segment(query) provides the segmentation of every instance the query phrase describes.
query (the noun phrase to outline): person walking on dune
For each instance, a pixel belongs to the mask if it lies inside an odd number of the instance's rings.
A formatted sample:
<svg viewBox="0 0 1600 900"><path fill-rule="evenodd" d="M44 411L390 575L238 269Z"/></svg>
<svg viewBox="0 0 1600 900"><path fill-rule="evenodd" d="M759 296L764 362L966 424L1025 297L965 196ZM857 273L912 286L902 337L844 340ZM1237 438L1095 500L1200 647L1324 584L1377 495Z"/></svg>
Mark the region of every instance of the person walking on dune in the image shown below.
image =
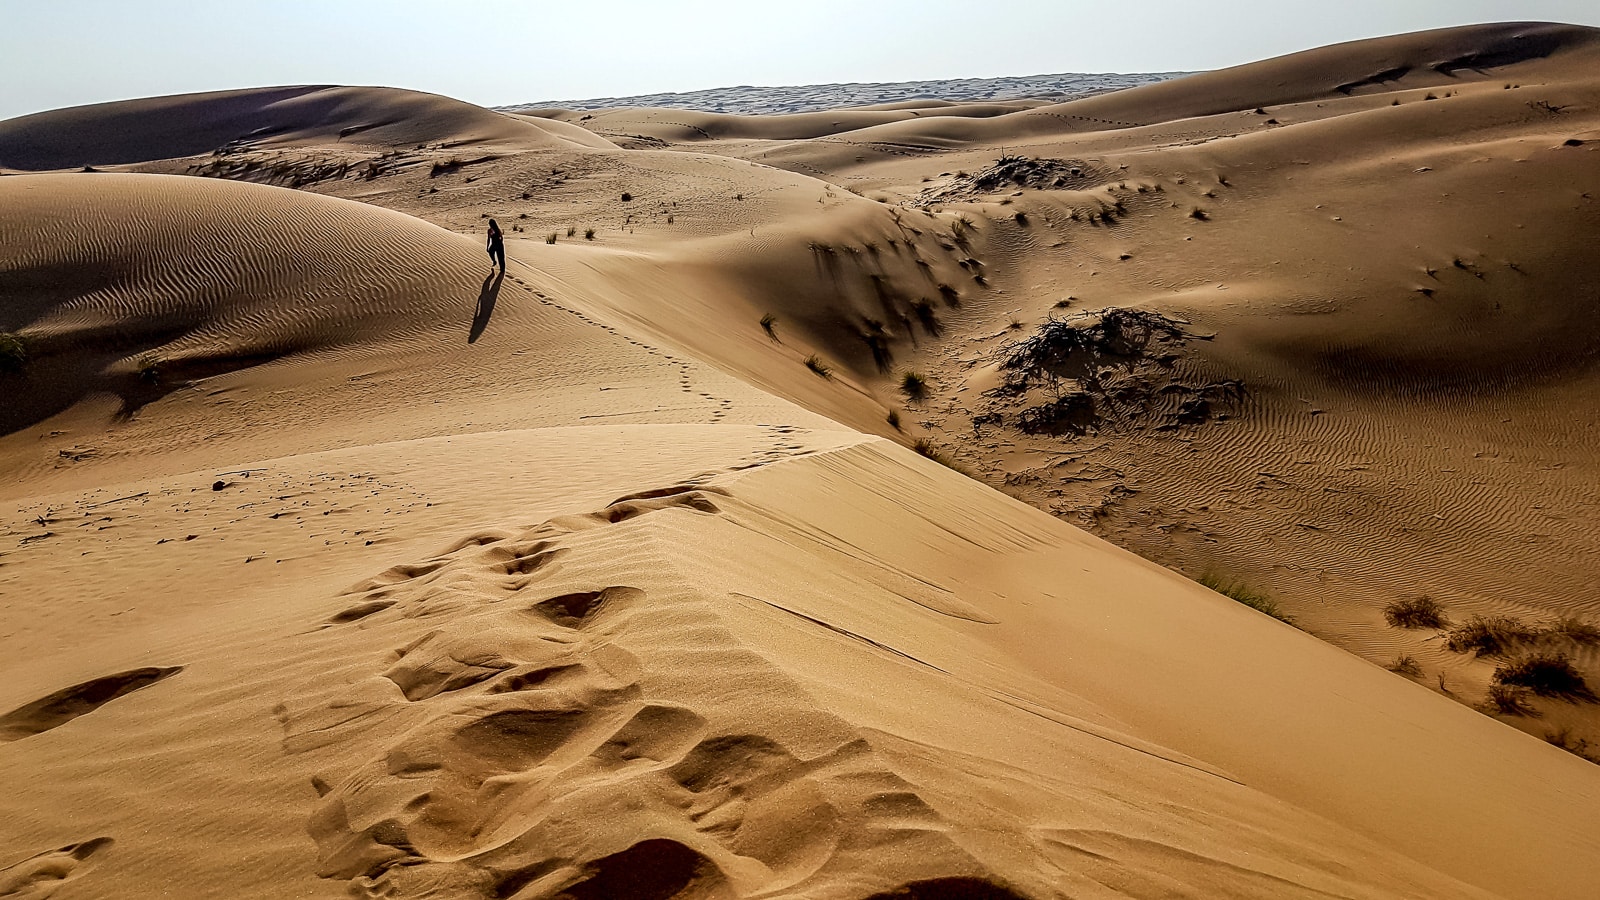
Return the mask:
<svg viewBox="0 0 1600 900"><path fill-rule="evenodd" d="M506 267L503 235L500 228L494 219L490 219L488 224L487 251L493 265L497 264L500 270L504 272Z"/></svg>

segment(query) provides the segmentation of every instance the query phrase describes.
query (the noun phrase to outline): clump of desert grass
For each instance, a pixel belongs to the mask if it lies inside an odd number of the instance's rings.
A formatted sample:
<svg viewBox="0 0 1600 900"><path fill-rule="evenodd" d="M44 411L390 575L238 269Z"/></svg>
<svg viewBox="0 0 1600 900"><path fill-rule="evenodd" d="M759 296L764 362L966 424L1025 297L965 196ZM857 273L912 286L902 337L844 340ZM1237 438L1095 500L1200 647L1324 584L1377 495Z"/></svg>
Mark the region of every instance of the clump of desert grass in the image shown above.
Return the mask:
<svg viewBox="0 0 1600 900"><path fill-rule="evenodd" d="M900 386L901 391L913 402L920 402L926 398L928 391L928 384L924 375L915 371L906 371L901 375Z"/></svg>
<svg viewBox="0 0 1600 900"><path fill-rule="evenodd" d="M1505 657L1516 651L1533 647L1567 646L1580 648L1600 646L1600 627L1573 617L1562 617L1542 626L1533 625L1510 616L1475 616L1445 633L1445 647L1451 651L1463 653L1470 652L1479 657Z"/></svg>
<svg viewBox="0 0 1600 900"><path fill-rule="evenodd" d="M778 321L776 316L769 312L763 315L760 321L760 325L768 337L775 342L780 342L775 330Z"/></svg>
<svg viewBox="0 0 1600 900"><path fill-rule="evenodd" d="M1478 657L1504 656L1513 650L1536 640L1540 631L1513 617L1507 616L1474 616L1445 634L1445 649L1460 653L1472 653Z"/></svg>
<svg viewBox="0 0 1600 900"><path fill-rule="evenodd" d="M28 350L26 340L18 334L7 332L0 332L0 372L22 372L26 366L28 359Z"/></svg>
<svg viewBox="0 0 1600 900"><path fill-rule="evenodd" d="M1422 628L1446 628L1449 623L1444 613L1442 605L1431 597L1423 596L1394 601L1384 608L1384 615L1389 624L1394 627L1411 629Z"/></svg>
<svg viewBox="0 0 1600 900"><path fill-rule="evenodd" d="M1497 683L1490 686L1487 698L1487 704L1489 711L1500 715L1520 717L1538 717L1541 713L1528 702L1528 690L1519 686Z"/></svg>
<svg viewBox="0 0 1600 900"><path fill-rule="evenodd" d="M1199 579L1199 583L1212 590L1257 611L1291 625L1295 622L1294 617L1283 611L1275 600L1238 582L1224 579L1208 572Z"/></svg>
<svg viewBox="0 0 1600 900"><path fill-rule="evenodd" d="M136 373L139 380L145 384L156 385L161 383L163 375L163 361L158 357L152 354L147 354L140 357L136 362Z"/></svg>
<svg viewBox="0 0 1600 900"><path fill-rule="evenodd" d="M1419 678L1423 675L1423 671L1417 660L1412 655L1401 655L1385 668L1389 671L1413 679Z"/></svg>
<svg viewBox="0 0 1600 900"><path fill-rule="evenodd" d="M1581 674L1565 654L1542 650L1501 664L1495 669L1492 679L1496 685L1526 688L1539 696L1559 699L1571 702L1600 702Z"/></svg>
<svg viewBox="0 0 1600 900"><path fill-rule="evenodd" d="M831 367L824 363L819 356L812 354L804 360L804 365L815 374L825 379L832 379L832 371Z"/></svg>

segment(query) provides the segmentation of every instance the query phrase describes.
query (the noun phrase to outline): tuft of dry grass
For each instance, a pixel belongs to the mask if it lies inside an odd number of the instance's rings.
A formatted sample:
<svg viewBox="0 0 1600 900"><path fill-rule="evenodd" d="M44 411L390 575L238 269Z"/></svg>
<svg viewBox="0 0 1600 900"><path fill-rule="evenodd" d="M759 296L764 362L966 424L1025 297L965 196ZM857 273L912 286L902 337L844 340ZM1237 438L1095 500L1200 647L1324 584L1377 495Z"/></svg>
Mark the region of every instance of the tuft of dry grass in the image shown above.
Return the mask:
<svg viewBox="0 0 1600 900"><path fill-rule="evenodd" d="M14 333L4 332L0 334L0 372L20 372L25 368L28 358L27 345L24 338Z"/></svg>
<svg viewBox="0 0 1600 900"><path fill-rule="evenodd" d="M832 369L821 360L817 355L813 354L805 359L804 363L806 367L822 378L827 379L832 379Z"/></svg>
<svg viewBox="0 0 1600 900"><path fill-rule="evenodd" d="M775 332L775 327L778 320L775 315L769 313L765 313L760 320L760 325L769 338L778 343L779 339Z"/></svg>
<svg viewBox="0 0 1600 900"><path fill-rule="evenodd" d="M556 244L558 239L558 234L555 232L551 232L546 239L546 243L550 245Z"/></svg>
<svg viewBox="0 0 1600 900"><path fill-rule="evenodd" d="M1540 712L1527 701L1528 689L1516 686L1496 683L1491 685L1488 694L1488 706L1490 711L1502 715L1524 717L1538 717Z"/></svg>
<svg viewBox="0 0 1600 900"><path fill-rule="evenodd" d="M920 402L927 396L928 386L925 376L915 371L908 371L902 374L900 382L900 389L912 402Z"/></svg>
<svg viewBox="0 0 1600 900"><path fill-rule="evenodd" d="M1414 657L1409 655L1401 655L1385 668L1389 671L1410 678L1419 678L1424 674L1420 665Z"/></svg>
<svg viewBox="0 0 1600 900"><path fill-rule="evenodd" d="M1454 652L1471 652L1480 657L1504 656L1514 648L1537 640L1539 631L1510 616L1473 616L1469 620L1446 633L1445 647Z"/></svg>
<svg viewBox="0 0 1600 900"><path fill-rule="evenodd" d="M897 431L901 431L901 418L897 410L890 410L887 415L887 423Z"/></svg>
<svg viewBox="0 0 1600 900"><path fill-rule="evenodd" d="M1442 605L1431 597L1423 596L1395 601L1384 608L1384 615L1390 626L1402 628L1446 628L1449 624Z"/></svg>
<svg viewBox="0 0 1600 900"><path fill-rule="evenodd" d="M1564 617L1557 620L1546 628L1544 632L1546 636L1564 639L1582 647L1600 646L1600 627L1573 617Z"/></svg>
<svg viewBox="0 0 1600 900"><path fill-rule="evenodd" d="M1252 590L1237 582L1224 580L1218 576L1208 573L1199 578L1200 584L1218 593L1228 597L1244 605L1293 626L1295 620L1292 616L1282 611L1278 604L1268 596Z"/></svg>

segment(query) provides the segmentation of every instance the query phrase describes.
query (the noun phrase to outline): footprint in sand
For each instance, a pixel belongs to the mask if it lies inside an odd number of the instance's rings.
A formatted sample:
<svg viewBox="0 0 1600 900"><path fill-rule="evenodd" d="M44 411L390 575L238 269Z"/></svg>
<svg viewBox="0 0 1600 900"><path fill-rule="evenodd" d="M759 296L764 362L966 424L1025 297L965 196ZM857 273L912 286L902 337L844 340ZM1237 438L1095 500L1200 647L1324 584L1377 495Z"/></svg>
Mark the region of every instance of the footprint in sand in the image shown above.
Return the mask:
<svg viewBox="0 0 1600 900"><path fill-rule="evenodd" d="M95 710L112 700L156 683L182 671L182 666L170 667L149 667L131 670L87 681L56 692L19 707L0 717L0 743L16 741L48 731Z"/></svg>
<svg viewBox="0 0 1600 900"><path fill-rule="evenodd" d="M82 876L90 868L89 859L114 842L110 837L100 837L35 855L0 870L0 898L7 900L43 900L53 895L62 884Z"/></svg>

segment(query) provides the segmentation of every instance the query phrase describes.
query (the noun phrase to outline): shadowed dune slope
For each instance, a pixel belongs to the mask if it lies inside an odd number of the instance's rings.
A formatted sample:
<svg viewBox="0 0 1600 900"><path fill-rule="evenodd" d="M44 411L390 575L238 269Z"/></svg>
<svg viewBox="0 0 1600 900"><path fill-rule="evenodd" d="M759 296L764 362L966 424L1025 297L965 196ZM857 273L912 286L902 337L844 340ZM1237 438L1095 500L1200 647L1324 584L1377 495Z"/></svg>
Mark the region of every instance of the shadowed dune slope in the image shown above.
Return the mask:
<svg viewBox="0 0 1600 900"><path fill-rule="evenodd" d="M610 147L609 142L570 126L498 113L442 96L383 87L302 86L248 89L114 102L39 113L0 122L0 167L32 171L127 164L205 154L226 147L291 147L311 144L359 147L404 147L440 142L472 145L511 143L528 148Z"/></svg>
<svg viewBox="0 0 1600 900"><path fill-rule="evenodd" d="M170 383L299 353L419 337L448 318L460 318L485 269L484 258L473 242L406 215L358 203L250 184L154 175L80 174L0 178L0 202L8 212L0 223L0 331L17 333L26 343L29 360L25 370L0 374L21 401L6 404L5 432L58 411L93 390L115 390L130 399Z"/></svg>

